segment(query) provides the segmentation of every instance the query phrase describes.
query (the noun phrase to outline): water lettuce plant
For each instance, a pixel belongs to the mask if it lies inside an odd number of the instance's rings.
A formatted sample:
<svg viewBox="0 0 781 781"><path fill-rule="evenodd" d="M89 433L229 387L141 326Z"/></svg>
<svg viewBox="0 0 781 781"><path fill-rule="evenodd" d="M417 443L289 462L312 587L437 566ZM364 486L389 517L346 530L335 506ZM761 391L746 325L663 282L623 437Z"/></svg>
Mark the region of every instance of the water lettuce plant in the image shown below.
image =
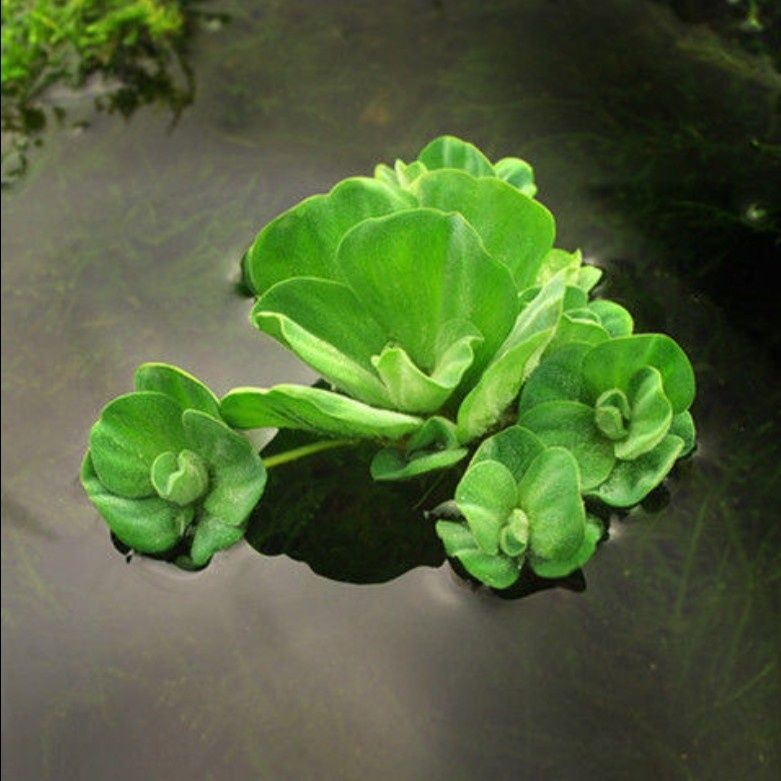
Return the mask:
<svg viewBox="0 0 781 781"><path fill-rule="evenodd" d="M241 537L247 517L264 490L265 470L331 448L356 446L374 453L366 479L381 481L413 480L470 459L454 492L455 517L438 521L435 528L447 552L476 579L497 589L513 585L525 565L542 578L565 577L588 561L603 533L603 525L585 510L584 500L624 508L640 502L696 444L690 408L695 390L693 369L683 351L668 335L636 333L631 313L615 302L593 296L602 272L584 262L581 253L554 247L555 225L551 213L539 202L531 166L516 157L492 162L472 144L447 135L429 143L413 161L377 166L373 177L352 177L292 207L263 228L242 260L243 279L256 298L251 324L292 351L323 378L314 386L236 387L218 401L199 381L172 367L145 364L136 375L136 392L109 403L93 429L83 472L84 487L117 536L136 550L155 554L183 544L196 566ZM307 443L261 461L237 429L291 429Z"/></svg>
<svg viewBox="0 0 781 781"><path fill-rule="evenodd" d="M201 382L176 367L160 364L143 364L135 373L135 391L117 398L105 406L90 433L89 448L82 465L81 480L87 494L117 538L127 546L141 553L158 554L182 548L187 561L197 567L208 563L214 553L241 540L249 514L262 495L266 479L264 466L248 440L225 424L220 417L217 399Z"/></svg>

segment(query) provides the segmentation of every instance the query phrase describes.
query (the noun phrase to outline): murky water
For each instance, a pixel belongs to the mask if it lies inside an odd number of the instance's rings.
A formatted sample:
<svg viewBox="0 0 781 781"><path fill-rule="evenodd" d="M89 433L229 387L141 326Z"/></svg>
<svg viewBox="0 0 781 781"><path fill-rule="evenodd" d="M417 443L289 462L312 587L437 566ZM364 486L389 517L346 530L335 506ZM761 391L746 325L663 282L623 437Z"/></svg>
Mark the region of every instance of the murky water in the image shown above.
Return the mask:
<svg viewBox="0 0 781 781"><path fill-rule="evenodd" d="M80 135L52 129L26 177L3 200L3 776L12 779L775 779L779 770L779 342L773 295L762 272L777 248L766 218L748 207L772 210L778 158L772 156L779 77L736 49L727 56L707 29L684 26L661 6L620 0L585 2L273 2L231 4L232 22L191 45L198 96L173 132L166 115L147 108L128 123L104 115ZM604 293L627 304L643 330L666 330L692 355L700 386L695 415L701 448L667 482L667 493L613 522L610 539L587 566L583 593L555 588L516 601L473 592L435 557L385 583L356 585L315 574L305 561L313 555L262 556L246 544L194 575L137 558L127 565L113 547L75 478L90 425L105 401L128 389L138 362L163 359L194 371L219 393L239 384L311 381L313 375L247 323L248 301L236 295L237 260L262 223L301 198L378 162L411 155L432 136L455 132L497 156L519 153L536 166L541 198L557 216L561 246L580 247L608 270ZM309 563L333 577L356 580L327 561Z"/></svg>

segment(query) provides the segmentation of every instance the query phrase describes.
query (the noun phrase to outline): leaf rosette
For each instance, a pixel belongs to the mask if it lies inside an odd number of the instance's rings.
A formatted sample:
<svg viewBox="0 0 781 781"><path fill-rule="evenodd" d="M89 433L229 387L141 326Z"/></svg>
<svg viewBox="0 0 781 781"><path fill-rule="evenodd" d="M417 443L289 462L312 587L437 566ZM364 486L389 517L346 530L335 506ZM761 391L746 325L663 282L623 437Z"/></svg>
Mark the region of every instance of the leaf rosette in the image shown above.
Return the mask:
<svg viewBox="0 0 781 781"><path fill-rule="evenodd" d="M176 367L160 364L143 364L135 374L135 392L114 399L102 411L90 434L89 447L82 466L81 480L87 494L116 537L127 546L141 553L160 554L185 548L184 563L197 567L205 565L215 552L229 547L242 538L249 514L263 493L266 477L262 462L248 440L221 420L217 398L201 382Z"/></svg>
<svg viewBox="0 0 781 781"><path fill-rule="evenodd" d="M574 340L563 344L553 351L530 377L521 394L518 423L532 431L547 445L567 447L577 459L581 473L583 492L612 506L627 507L639 502L664 479L675 461L692 450L695 443L694 425L689 409L695 394L694 372L686 355L670 337L659 334L634 334L604 340L595 344Z"/></svg>
<svg viewBox="0 0 781 781"><path fill-rule="evenodd" d="M528 163L510 158L493 165L472 145L449 136L431 142L414 163L378 167L374 178L355 177L341 182L328 194L310 197L266 225L244 258L245 281L258 297L251 318L254 325L293 351L331 385L332 391L287 385L267 389L237 388L222 399L221 412L230 424L243 429L268 426L304 429L329 436L374 438L388 443L371 468L376 479L400 479L450 465L467 454L464 446L498 425L556 332L566 291L571 286L585 294L600 272L582 265L580 254L553 249L554 221L547 209L531 197L536 190Z"/></svg>
<svg viewBox="0 0 781 781"><path fill-rule="evenodd" d="M580 493L580 479L577 461L567 449L560 447L547 447L532 432L514 425L485 440L475 453L455 492L455 503L464 520L459 522L444 520L437 521L436 529L449 556L456 558L471 575L488 586L500 589L508 588L516 581L525 562L541 577L550 578L564 577L579 568L591 557L602 534L602 528L598 521L587 515Z"/></svg>

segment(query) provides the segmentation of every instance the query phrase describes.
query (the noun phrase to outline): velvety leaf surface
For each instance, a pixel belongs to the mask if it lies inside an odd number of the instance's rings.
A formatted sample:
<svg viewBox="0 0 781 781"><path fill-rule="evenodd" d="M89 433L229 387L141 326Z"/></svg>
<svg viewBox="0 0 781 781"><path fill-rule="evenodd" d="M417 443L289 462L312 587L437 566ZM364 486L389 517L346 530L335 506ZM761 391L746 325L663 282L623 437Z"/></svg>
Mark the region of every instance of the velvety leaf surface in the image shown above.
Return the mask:
<svg viewBox="0 0 781 781"><path fill-rule="evenodd" d="M512 185L528 197L534 197L537 191L537 187L534 181L534 175L532 166L525 161L521 159L513 157L506 157L496 162L493 167L496 176Z"/></svg>
<svg viewBox="0 0 781 781"><path fill-rule="evenodd" d="M498 553L499 534L502 527L517 504L518 491L516 482L511 472L503 465L494 461L482 461L468 468L456 489L455 499L459 509L467 520L471 531L482 551L491 554Z"/></svg>
<svg viewBox="0 0 781 781"><path fill-rule="evenodd" d="M476 176L494 176L494 169L490 162L480 150L472 144L450 135L446 135L436 138L425 147L418 156L418 160L424 164L429 170L448 168L461 170Z"/></svg>
<svg viewBox="0 0 781 781"><path fill-rule="evenodd" d="M150 470L153 462L161 452L169 451L178 452L187 447L181 420L182 410L178 403L161 393L144 391L120 396L106 405L90 433L89 447L95 471L103 485L111 492L130 499L149 496L155 493L150 480Z"/></svg>
<svg viewBox="0 0 781 781"><path fill-rule="evenodd" d="M522 390L519 406L519 410L521 414L539 404L549 401L568 400L575 401L580 399L582 391L582 360L592 347L587 343L574 342L560 347L556 350L546 354L545 358L530 375Z"/></svg>
<svg viewBox="0 0 781 781"><path fill-rule="evenodd" d="M190 558L194 566L199 567L205 566L210 560L214 554L221 550L227 549L242 539L244 535L244 526L229 525L214 517L207 517L200 520L195 530L191 544L190 553Z"/></svg>
<svg viewBox="0 0 781 781"><path fill-rule="evenodd" d="M598 316L602 325L613 338L631 335L633 331L634 325L633 319L630 313L622 306L612 301L605 299L596 299L588 304L589 308Z"/></svg>
<svg viewBox="0 0 781 781"><path fill-rule="evenodd" d="M602 483L608 476L613 468L615 461L613 443L604 437L594 424L594 408L576 401L550 401L535 406L518 417L518 424L529 429L547 446L557 446L565 448L574 456L579 466L581 486L581 490L588 490Z"/></svg>
<svg viewBox="0 0 781 781"><path fill-rule="evenodd" d="M557 276L543 287L531 303L524 308L493 362L487 367L477 384L465 398L459 409L457 418L460 441L467 442L489 429L501 416L517 396L525 380L535 368L543 351L554 334L561 312L564 287L562 278Z"/></svg>
<svg viewBox="0 0 781 781"><path fill-rule="evenodd" d="M423 206L462 214L478 234L489 254L509 268L519 290L534 283L543 259L552 246L555 232L554 218L546 208L502 180L495 178L476 178L462 171L450 170L437 170L423 175L416 182L414 191Z"/></svg>
<svg viewBox="0 0 781 781"><path fill-rule="evenodd" d="M591 490L589 494L612 506L619 507L629 507L642 501L666 476L683 450L683 439L674 435L667 435L654 449L632 461L617 461L615 466L608 479L596 488Z"/></svg>
<svg viewBox="0 0 781 781"><path fill-rule="evenodd" d="M441 417L428 418L419 430L412 434L404 447L388 447L378 452L371 461L371 474L374 480L405 480L430 472L448 468L463 459L468 453L467 449L459 447L454 424Z"/></svg>
<svg viewBox="0 0 781 781"><path fill-rule="evenodd" d="M317 388L292 385L277 385L270 389L250 388L237 388L228 393L221 401L221 414L230 425L240 429L259 428L287 428L305 430L336 437L354 437L398 439L416 431L424 421L420 418L388 410L374 408L346 396Z"/></svg>
<svg viewBox="0 0 781 781"><path fill-rule="evenodd" d="M569 559L546 560L533 556L529 556L529 565L538 576L546 578L560 578L565 577L584 565L593 555L604 532L601 523L595 518L588 516L582 542L577 551Z"/></svg>
<svg viewBox="0 0 781 781"><path fill-rule="evenodd" d="M81 482L89 498L117 538L130 548L145 553L160 553L168 550L174 546L193 517L194 507L179 507L156 496L132 499L119 496L108 490L96 474L89 451L83 462L80 476Z"/></svg>
<svg viewBox="0 0 781 781"><path fill-rule="evenodd" d="M661 374L654 367L645 367L637 372L630 381L628 396L631 406L631 413L627 437L615 443L615 453L618 458L624 460L631 460L653 449L667 434L673 417L670 403L665 394Z"/></svg>
<svg viewBox="0 0 781 781"><path fill-rule="evenodd" d="M183 415L182 420L187 436L192 444L192 448L209 466L209 489L203 501L202 510L206 517L213 517L230 526L241 526L262 495L266 480L266 472L260 459L249 441L223 423L197 410L187 410Z"/></svg>
<svg viewBox="0 0 781 781"><path fill-rule="evenodd" d="M471 575L492 588L503 589L512 585L519 578L519 566L515 561L502 555L492 555L479 550L464 550L455 556Z"/></svg>
<svg viewBox="0 0 781 781"><path fill-rule="evenodd" d="M580 495L580 480L577 462L569 451L558 446L546 449L533 460L518 485L518 504L527 515L530 523L530 549L536 557L548 560L566 560L575 555L582 543L585 530L585 510Z"/></svg>
<svg viewBox="0 0 781 781"><path fill-rule="evenodd" d="M246 283L256 295L260 295L277 282L296 276L309 276L335 280L340 278L338 269L334 264L337 246L346 232L355 225L367 218L380 216L416 205L415 199L406 192L375 179L356 177L339 182L327 195L316 195L306 199L271 222L263 229L246 255L244 273Z"/></svg>
<svg viewBox="0 0 781 781"><path fill-rule="evenodd" d="M508 469L515 479L519 481L534 458L541 453L545 446L537 436L527 429L519 426L511 426L484 440L477 449L470 463L470 467L484 461L494 461L500 463Z"/></svg>
<svg viewBox="0 0 781 781"><path fill-rule="evenodd" d="M178 403L183 411L187 409L195 409L200 410L214 417L219 418L219 401L209 388L196 378L179 368L168 364L150 362L140 365L136 371L134 379L136 391L150 391L162 393Z"/></svg>
<svg viewBox="0 0 781 781"><path fill-rule="evenodd" d="M402 345L417 366L426 373L433 371L441 346L438 341L439 330L450 320L471 322L485 338L479 354L491 354L508 332L515 317L516 301L509 273L505 267L487 255L476 233L459 214L446 215L431 209L416 209L381 218L365 221L351 230L340 244L337 260L346 280L369 315L382 326L388 342Z"/></svg>
<svg viewBox="0 0 781 781"><path fill-rule="evenodd" d="M387 391L375 372L371 358L381 352L388 342L388 334L366 311L350 289L344 284L310 278L295 278L276 285L260 298L253 311L252 318L257 327L273 336L292 350L303 360L333 384L361 401L386 407L393 406Z"/></svg>
<svg viewBox="0 0 781 781"><path fill-rule="evenodd" d="M683 441L683 447L679 455L679 458L689 454L694 448L696 444L696 431L694 422L690 412L687 411L673 416L670 428L669 433L680 437Z"/></svg>
<svg viewBox="0 0 781 781"><path fill-rule="evenodd" d="M664 334L643 334L617 338L596 346L585 357L583 363L584 389L593 402L602 392L611 388L618 388L626 392L629 388L629 383L636 372L646 366L654 367L661 373L665 393L671 404L674 413L682 412L690 406L695 394L694 374L688 358L674 340Z"/></svg>

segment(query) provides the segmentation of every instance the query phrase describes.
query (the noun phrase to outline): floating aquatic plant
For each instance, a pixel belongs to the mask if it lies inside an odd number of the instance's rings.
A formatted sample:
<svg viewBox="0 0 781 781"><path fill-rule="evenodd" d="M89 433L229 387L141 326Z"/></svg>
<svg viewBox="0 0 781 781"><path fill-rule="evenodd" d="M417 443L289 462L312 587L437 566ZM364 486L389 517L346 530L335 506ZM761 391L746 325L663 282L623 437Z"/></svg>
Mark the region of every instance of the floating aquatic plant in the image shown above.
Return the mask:
<svg viewBox="0 0 781 781"><path fill-rule="evenodd" d="M158 364L140 368L134 393L109 403L92 432L83 478L87 492L119 538L140 552L157 553L186 542L196 565L241 537L248 514L263 492L266 468L237 429L270 428L299 430L312 438L308 444L266 459L269 468L330 448L356 445L376 448L366 480L398 481L453 467L472 454L455 492L456 518L436 523L447 553L477 579L498 589L513 585L525 563L541 578L564 577L586 563L603 533L602 524L586 512L584 498L619 507L635 505L663 480L675 461L693 449L695 434L689 409L694 397L694 375L686 355L672 339L660 334L635 334L632 315L617 303L590 296L602 272L583 262L581 254L554 247L555 227L551 213L537 201L532 168L522 160L507 157L493 164L473 145L446 135L425 147L416 161L377 166L374 177L349 177L326 194L309 197L265 226L242 260L243 279L257 298L250 322L293 352L325 380L316 387L283 384L268 388L237 387L218 401L205 387L181 371Z"/></svg>

